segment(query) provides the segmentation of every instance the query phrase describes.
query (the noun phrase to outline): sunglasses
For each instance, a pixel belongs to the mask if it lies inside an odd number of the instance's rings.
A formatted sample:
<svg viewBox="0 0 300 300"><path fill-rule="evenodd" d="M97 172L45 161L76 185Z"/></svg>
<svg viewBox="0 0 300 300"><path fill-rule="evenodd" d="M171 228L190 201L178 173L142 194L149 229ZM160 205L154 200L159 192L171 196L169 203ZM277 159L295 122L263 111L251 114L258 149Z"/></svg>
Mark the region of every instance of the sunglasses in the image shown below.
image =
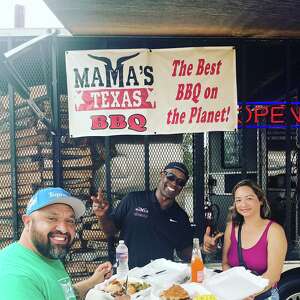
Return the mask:
<svg viewBox="0 0 300 300"><path fill-rule="evenodd" d="M164 171L163 172L164 174L167 179L168 180L172 182L175 182L177 186L184 187L186 183L186 180L182 179L183 178L179 178L174 174L170 172Z"/></svg>

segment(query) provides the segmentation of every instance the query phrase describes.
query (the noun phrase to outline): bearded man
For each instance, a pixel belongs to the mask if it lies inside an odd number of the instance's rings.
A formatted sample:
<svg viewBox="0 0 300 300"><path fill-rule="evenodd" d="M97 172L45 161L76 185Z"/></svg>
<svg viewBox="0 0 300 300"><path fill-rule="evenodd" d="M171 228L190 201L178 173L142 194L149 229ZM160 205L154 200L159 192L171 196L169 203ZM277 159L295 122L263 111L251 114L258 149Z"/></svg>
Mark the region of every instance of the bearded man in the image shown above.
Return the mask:
<svg viewBox="0 0 300 300"><path fill-rule="evenodd" d="M14 299L31 300L66 300L83 299L88 290L111 276L111 265L109 262L99 265L92 276L85 280L72 285L70 278L65 269L61 261L67 254L74 240L76 220L80 218L85 212L85 206L81 200L73 197L66 191L59 187L51 188L40 189L31 199L27 207L26 214L22 216L24 227L19 241L12 244L0 251L0 300Z"/></svg>

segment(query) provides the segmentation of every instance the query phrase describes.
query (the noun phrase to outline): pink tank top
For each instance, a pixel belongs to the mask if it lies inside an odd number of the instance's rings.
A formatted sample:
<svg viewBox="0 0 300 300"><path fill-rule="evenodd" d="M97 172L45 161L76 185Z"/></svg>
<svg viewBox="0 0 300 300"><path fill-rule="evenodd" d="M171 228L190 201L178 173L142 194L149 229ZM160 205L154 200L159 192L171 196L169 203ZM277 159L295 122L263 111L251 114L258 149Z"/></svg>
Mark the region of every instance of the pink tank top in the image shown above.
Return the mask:
<svg viewBox="0 0 300 300"><path fill-rule="evenodd" d="M267 244L267 236L270 225L274 222L270 221L267 225L262 235L258 241L253 247L246 249L242 249L242 253L245 263L250 270L255 271L260 275L264 273L267 269L267 259L268 255ZM237 247L237 239L235 233L234 226L232 223L231 235L230 240L231 238L231 244L228 253L228 259L229 265L233 267L241 265L239 263Z"/></svg>

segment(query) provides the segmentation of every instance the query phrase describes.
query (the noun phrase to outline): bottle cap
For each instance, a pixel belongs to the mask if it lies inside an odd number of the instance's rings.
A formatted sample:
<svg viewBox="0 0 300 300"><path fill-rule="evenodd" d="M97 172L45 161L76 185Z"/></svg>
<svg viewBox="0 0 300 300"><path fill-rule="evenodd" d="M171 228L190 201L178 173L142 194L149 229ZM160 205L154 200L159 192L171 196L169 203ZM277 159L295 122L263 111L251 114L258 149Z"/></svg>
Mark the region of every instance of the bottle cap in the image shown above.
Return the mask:
<svg viewBox="0 0 300 300"><path fill-rule="evenodd" d="M124 240L119 240L119 244L124 244Z"/></svg>

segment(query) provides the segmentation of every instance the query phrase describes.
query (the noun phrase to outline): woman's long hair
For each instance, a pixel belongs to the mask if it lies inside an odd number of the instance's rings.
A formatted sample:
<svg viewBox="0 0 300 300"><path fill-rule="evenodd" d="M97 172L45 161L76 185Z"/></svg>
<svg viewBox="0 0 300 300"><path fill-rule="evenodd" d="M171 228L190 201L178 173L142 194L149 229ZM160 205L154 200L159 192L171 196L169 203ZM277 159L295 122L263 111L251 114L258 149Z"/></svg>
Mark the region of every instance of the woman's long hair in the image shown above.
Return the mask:
<svg viewBox="0 0 300 300"><path fill-rule="evenodd" d="M244 179L236 184L233 189L232 191L233 199L233 205L230 209L231 213L231 219L232 221L235 226L244 222L244 217L240 214L237 212L235 204L235 197L236 191L239 187L246 186L252 189L262 204L260 210L260 216L264 219L270 218L271 214L271 212L269 204L264 193L260 187L254 182L248 179Z"/></svg>

